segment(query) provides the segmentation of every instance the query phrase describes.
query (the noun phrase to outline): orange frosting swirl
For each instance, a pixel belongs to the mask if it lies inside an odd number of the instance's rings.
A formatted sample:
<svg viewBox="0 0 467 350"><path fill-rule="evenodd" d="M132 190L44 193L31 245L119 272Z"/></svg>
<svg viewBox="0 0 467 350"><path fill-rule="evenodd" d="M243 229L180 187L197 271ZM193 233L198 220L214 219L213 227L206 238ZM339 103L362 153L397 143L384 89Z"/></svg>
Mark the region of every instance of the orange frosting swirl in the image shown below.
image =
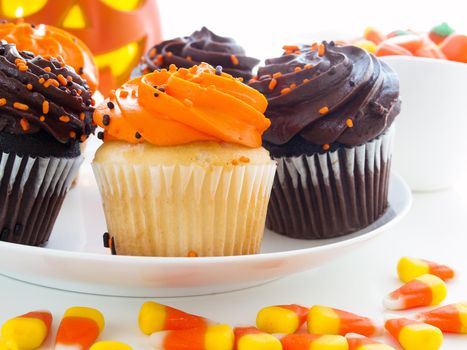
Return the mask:
<svg viewBox="0 0 467 350"><path fill-rule="evenodd" d="M21 51L30 51L36 55L40 55L46 58L50 56L60 59L67 65L72 67L82 78L86 80L91 90L96 91L98 83L98 71L91 52L87 46L79 39L67 32L58 28L44 24L36 25L21 22L17 23L6 22L0 24L0 38L16 45L17 49Z"/></svg>
<svg viewBox="0 0 467 350"><path fill-rule="evenodd" d="M96 108L94 115L94 122L104 128L104 141L119 140L134 143L146 142L160 146L170 146L199 141L211 141L238 144L253 148L260 147L262 134L270 125L270 121L263 114L267 106L267 99L260 93L228 74L222 73L220 67L216 69L205 63L188 69L184 68L177 69L173 64L169 70L163 69L131 80L111 94L109 98Z"/></svg>

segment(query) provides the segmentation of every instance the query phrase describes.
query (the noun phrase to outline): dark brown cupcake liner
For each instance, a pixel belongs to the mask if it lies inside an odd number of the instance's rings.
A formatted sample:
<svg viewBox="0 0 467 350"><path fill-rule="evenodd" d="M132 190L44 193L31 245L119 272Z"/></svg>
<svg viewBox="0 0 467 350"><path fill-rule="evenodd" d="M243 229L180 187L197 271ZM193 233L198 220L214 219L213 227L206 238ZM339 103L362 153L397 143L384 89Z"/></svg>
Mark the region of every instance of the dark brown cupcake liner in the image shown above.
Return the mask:
<svg viewBox="0 0 467 350"><path fill-rule="evenodd" d="M290 237L302 239L320 239L337 237L354 232L369 225L378 219L385 211L388 205L388 191L391 162L392 144L394 136L394 128L390 128L387 132L375 139L363 145L350 148L342 147L332 152L317 154L311 156L285 157L275 158L278 164L277 171L269 204L266 225L268 229Z"/></svg>
<svg viewBox="0 0 467 350"><path fill-rule="evenodd" d="M74 158L56 158L52 157L46 158L25 156L21 157L13 153L0 153L0 240L10 242L37 246L45 244L48 240L64 199L83 160L81 156Z"/></svg>

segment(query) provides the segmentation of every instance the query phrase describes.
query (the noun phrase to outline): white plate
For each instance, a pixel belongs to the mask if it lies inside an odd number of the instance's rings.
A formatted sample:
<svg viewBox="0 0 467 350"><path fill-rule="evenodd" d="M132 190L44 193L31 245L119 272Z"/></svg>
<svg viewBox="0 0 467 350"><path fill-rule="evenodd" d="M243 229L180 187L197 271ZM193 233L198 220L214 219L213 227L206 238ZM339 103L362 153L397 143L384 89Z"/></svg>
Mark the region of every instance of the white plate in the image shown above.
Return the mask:
<svg viewBox="0 0 467 350"><path fill-rule="evenodd" d="M389 194L389 207L386 213L376 222L364 230L336 239L306 241L288 238L271 232L266 231L261 254L255 255L224 257L175 258L112 256L102 245L102 236L106 229L104 217L98 192L89 162L85 162L81 170L78 186L70 191L66 199L47 247L43 248L0 242L0 270L2 274L28 282L54 288L95 294L125 296L183 296L225 292L261 284L288 275L316 267L336 257L376 236L398 222L409 210L411 203L411 193L404 181L397 175L392 175Z"/></svg>

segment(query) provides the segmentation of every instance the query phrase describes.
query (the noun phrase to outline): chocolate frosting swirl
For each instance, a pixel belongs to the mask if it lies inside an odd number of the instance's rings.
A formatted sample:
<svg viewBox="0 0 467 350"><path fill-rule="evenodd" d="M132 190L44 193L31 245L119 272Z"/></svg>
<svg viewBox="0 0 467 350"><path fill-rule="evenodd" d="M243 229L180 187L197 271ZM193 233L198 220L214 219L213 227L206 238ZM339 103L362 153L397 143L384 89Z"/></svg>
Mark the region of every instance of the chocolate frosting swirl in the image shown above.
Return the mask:
<svg viewBox="0 0 467 350"><path fill-rule="evenodd" d="M205 27L201 29L186 37L173 39L162 42L152 48L142 57L140 67L141 72L146 73L163 68L169 68L170 64L174 64L178 67L188 68L201 63L205 62L215 67L219 65L223 67L223 71L236 77L241 77L247 80L251 78L252 74L252 69L259 63L258 59L245 56L245 50L230 38L218 36Z"/></svg>
<svg viewBox="0 0 467 350"><path fill-rule="evenodd" d="M44 132L62 144L71 144L75 141L84 141L94 129L92 122L93 111L91 93L87 84L72 68L54 58L44 58L25 51L18 51L15 45L0 41L0 131L15 135L38 134Z"/></svg>
<svg viewBox="0 0 467 350"><path fill-rule="evenodd" d="M299 145L318 146L334 147L339 144L353 146L365 143L384 133L390 126L400 110L399 87L398 78L390 67L362 49L352 46L340 46L324 42L320 45L290 48L280 57L266 60L265 67L259 68L258 77L250 81L250 85L266 95L269 104L265 114L271 121L271 126L264 136L266 143L274 146Z"/></svg>

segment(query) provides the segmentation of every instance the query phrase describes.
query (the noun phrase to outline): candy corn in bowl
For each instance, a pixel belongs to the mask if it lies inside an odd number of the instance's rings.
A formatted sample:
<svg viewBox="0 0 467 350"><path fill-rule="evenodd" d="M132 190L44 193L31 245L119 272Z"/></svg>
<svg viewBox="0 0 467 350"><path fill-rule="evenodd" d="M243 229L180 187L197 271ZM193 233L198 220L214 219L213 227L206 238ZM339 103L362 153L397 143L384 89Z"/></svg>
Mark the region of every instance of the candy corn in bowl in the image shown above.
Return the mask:
<svg viewBox="0 0 467 350"><path fill-rule="evenodd" d="M132 80L122 86L96 110L94 121L104 129L103 137L104 143L97 151L93 166L102 197L109 234L117 254L153 256L214 256L258 253L264 229L266 212L276 166L265 149L261 147L261 135L271 124L263 114L268 103L263 95L222 71L222 67L213 68L205 63L188 69L171 66L169 70L163 69Z"/></svg>

